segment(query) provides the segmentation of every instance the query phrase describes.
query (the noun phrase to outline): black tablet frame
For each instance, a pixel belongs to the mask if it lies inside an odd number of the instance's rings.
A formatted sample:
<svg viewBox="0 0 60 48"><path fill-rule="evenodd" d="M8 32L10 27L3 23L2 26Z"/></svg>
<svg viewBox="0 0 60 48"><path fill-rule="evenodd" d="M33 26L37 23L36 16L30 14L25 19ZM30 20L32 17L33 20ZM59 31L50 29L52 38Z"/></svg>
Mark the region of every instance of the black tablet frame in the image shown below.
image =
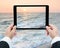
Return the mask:
<svg viewBox="0 0 60 48"><path fill-rule="evenodd" d="M45 25L48 26L49 26L49 5L15 5L14 4L13 9L14 21L14 25L17 26L17 7L45 7L45 11L46 13L45 12L46 16L45 14L46 18L46 22ZM15 28L18 30L41 30L41 29L45 30L47 28Z"/></svg>

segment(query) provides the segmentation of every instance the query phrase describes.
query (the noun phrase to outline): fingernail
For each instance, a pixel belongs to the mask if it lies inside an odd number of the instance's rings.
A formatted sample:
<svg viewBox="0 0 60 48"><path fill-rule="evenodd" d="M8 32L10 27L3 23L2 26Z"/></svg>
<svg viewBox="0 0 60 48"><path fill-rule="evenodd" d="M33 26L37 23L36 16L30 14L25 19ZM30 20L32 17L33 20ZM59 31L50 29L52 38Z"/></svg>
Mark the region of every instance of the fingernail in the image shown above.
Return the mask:
<svg viewBox="0 0 60 48"><path fill-rule="evenodd" d="M15 25L14 27L16 27Z"/></svg>
<svg viewBox="0 0 60 48"><path fill-rule="evenodd" d="M16 29L16 26L13 27Z"/></svg>
<svg viewBox="0 0 60 48"><path fill-rule="evenodd" d="M48 28L48 26L45 27Z"/></svg>

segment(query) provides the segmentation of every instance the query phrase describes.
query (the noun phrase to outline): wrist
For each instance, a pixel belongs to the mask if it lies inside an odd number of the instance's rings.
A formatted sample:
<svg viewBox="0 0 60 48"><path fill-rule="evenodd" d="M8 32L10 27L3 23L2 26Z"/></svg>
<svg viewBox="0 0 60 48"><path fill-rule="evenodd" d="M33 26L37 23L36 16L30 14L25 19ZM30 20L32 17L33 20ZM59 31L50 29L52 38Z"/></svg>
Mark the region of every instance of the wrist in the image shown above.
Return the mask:
<svg viewBox="0 0 60 48"><path fill-rule="evenodd" d="M60 36L55 36L52 40L51 45L58 41L60 41Z"/></svg>
<svg viewBox="0 0 60 48"><path fill-rule="evenodd" d="M5 36L9 38L12 39L12 36L8 35Z"/></svg>
<svg viewBox="0 0 60 48"><path fill-rule="evenodd" d="M59 37L59 35L56 35L51 38L54 39L55 37Z"/></svg>

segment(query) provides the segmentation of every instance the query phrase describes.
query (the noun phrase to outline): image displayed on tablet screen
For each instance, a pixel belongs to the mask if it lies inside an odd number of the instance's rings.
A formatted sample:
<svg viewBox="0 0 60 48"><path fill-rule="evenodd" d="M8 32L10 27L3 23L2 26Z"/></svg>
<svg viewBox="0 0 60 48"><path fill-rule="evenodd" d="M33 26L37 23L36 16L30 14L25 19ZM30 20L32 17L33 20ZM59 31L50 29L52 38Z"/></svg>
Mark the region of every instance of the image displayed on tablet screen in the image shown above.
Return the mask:
<svg viewBox="0 0 60 48"><path fill-rule="evenodd" d="M17 28L45 28L46 26L46 8L44 7L30 7L26 6L28 7L22 6L24 7L17 7L16 9L17 21Z"/></svg>

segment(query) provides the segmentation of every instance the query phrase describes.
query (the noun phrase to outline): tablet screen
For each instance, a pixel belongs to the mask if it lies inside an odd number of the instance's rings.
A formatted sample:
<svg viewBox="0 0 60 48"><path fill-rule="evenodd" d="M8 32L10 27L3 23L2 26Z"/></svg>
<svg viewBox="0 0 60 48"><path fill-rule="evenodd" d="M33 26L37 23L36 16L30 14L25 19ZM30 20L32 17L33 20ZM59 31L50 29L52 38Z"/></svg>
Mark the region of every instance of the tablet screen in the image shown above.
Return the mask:
<svg viewBox="0 0 60 48"><path fill-rule="evenodd" d="M46 26L46 7L36 6L38 7L34 6L35 7L31 6L20 6L16 8L16 17L17 17L16 21L17 25L16 23L17 27L17 28L21 28L23 29L26 28L24 29L28 28L26 29L30 28L28 29L37 28L35 29L41 28L45 28Z"/></svg>

